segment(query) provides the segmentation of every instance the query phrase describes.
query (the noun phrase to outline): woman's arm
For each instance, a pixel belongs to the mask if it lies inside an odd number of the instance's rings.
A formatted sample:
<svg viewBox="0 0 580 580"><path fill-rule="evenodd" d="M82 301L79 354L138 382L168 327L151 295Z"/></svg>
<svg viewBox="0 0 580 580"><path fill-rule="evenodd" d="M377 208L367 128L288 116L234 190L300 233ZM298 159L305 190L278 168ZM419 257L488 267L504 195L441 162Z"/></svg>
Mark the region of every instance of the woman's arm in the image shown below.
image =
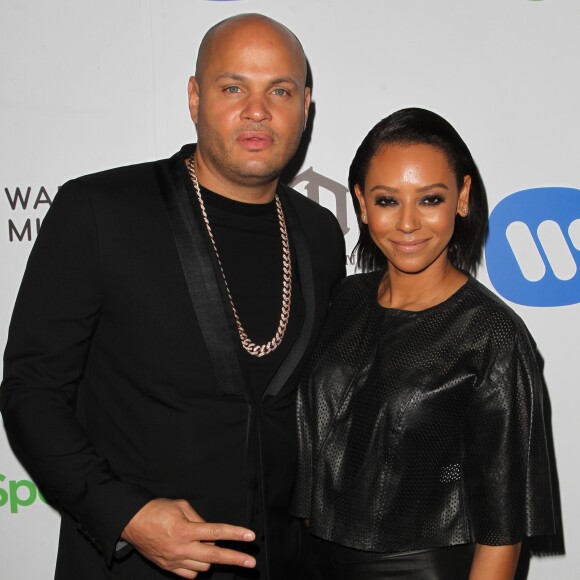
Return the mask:
<svg viewBox="0 0 580 580"><path fill-rule="evenodd" d="M469 580L513 580L517 565L521 546L521 542L513 545L495 546L490 546L477 544L469 577Z"/></svg>

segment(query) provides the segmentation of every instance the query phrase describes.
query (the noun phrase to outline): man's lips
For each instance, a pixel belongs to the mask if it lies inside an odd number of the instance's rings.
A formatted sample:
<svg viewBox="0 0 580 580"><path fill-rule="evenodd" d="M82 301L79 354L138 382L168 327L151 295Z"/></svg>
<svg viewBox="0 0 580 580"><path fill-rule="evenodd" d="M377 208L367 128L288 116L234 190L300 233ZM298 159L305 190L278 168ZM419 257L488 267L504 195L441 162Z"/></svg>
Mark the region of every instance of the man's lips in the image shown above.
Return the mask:
<svg viewBox="0 0 580 580"><path fill-rule="evenodd" d="M271 146L273 142L273 138L267 133L259 131L244 131L237 136L236 141L245 149L251 151L259 151L267 148Z"/></svg>
<svg viewBox="0 0 580 580"><path fill-rule="evenodd" d="M396 241L392 240L392 243L397 251L404 253L412 253L417 252L423 249L427 244L429 240L424 238L423 240L403 241Z"/></svg>

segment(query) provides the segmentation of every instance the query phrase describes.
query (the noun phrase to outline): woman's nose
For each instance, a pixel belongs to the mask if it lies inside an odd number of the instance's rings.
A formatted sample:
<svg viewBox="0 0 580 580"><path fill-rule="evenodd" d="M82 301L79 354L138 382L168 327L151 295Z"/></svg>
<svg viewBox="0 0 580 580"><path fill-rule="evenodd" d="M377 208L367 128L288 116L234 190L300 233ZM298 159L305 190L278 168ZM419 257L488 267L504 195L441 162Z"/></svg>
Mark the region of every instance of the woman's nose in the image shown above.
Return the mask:
<svg viewBox="0 0 580 580"><path fill-rule="evenodd" d="M419 217L417 214L417 210L414 205L410 204L404 204L401 209L397 226L399 230L405 233L410 233L417 230L420 226L419 221Z"/></svg>

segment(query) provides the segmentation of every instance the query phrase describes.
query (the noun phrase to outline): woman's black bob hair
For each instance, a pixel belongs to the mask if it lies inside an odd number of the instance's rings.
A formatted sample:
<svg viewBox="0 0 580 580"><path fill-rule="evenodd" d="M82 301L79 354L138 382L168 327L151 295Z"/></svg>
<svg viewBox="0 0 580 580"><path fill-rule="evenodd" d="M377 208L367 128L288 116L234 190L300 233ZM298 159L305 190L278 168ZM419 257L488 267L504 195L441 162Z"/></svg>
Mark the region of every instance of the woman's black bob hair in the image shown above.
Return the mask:
<svg viewBox="0 0 580 580"><path fill-rule="evenodd" d="M356 267L364 272L386 268L387 259L370 237L368 225L362 222L360 206L355 193L356 184L364 194L365 180L373 157L386 145L408 145L421 144L430 145L439 149L444 153L456 177L459 190L462 186L466 175L472 176L467 217L456 216L454 232L448 246L448 258L454 267L474 273L481 261L487 231L488 209L486 194L482 180L468 147L450 123L435 113L421 108L406 108L398 111L383 119L372 128L359 147L350 167L348 182L356 214L360 232L359 239L353 251L356 256Z"/></svg>

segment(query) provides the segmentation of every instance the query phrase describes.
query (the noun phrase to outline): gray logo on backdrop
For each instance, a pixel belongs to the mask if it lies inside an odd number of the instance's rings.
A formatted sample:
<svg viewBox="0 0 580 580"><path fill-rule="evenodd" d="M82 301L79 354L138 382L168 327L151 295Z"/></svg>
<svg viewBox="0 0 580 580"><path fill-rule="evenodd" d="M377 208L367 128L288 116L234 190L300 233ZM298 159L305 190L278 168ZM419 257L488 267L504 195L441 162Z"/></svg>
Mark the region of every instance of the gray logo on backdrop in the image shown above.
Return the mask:
<svg viewBox="0 0 580 580"><path fill-rule="evenodd" d="M296 187L303 183L307 183L304 187L308 198L320 204L320 190L323 189L329 191L334 196L336 205L336 216L340 225L344 235L348 234L349 228L347 222L347 201L350 194L348 188L341 184L325 176L315 172L311 166L310 168L297 175L290 184L291 187Z"/></svg>
<svg viewBox="0 0 580 580"><path fill-rule="evenodd" d="M43 185L37 190L29 186L26 189L18 187L11 189L5 186L4 190L10 209L14 212L29 212L37 210L47 210L53 201ZM31 241L38 234L42 221L42 217L8 218L8 238L10 242L14 242Z"/></svg>

